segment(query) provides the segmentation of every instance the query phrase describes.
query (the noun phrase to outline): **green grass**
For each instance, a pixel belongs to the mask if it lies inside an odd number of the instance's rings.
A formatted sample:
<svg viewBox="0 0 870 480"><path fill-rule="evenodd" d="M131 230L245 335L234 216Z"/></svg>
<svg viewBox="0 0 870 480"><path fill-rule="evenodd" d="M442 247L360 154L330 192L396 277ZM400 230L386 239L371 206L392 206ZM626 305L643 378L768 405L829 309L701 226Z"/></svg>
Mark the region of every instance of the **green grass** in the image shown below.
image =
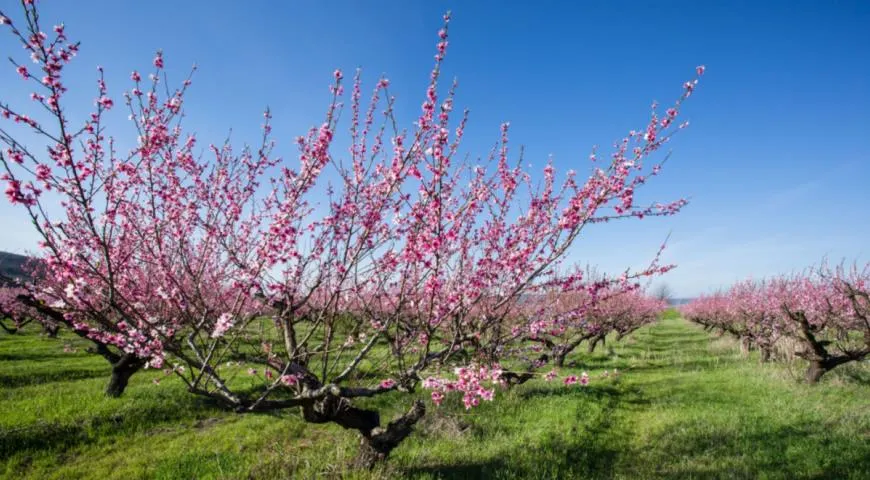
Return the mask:
<svg viewBox="0 0 870 480"><path fill-rule="evenodd" d="M352 472L347 465L357 449L356 435L337 426L304 424L292 410L278 414L236 415L218 410L205 401L187 394L176 379L151 383L163 374L152 372L136 374L122 399L107 399L102 394L108 371L106 361L82 352L82 344L66 339L80 350L65 354L62 340L45 339L31 329L20 335L0 335L0 477L9 479L154 478L396 478L870 478L870 387L856 375L834 374L815 387L798 384L783 365L759 365L755 357L742 358L733 342L709 335L680 319L668 318L653 327L644 328L618 344L609 343L594 355L576 354L572 359L578 367L562 372L588 370L594 379L590 387L567 387L538 380L497 395L497 400L466 413L454 398L439 409L433 406L413 436L396 450L387 465L371 473ZM618 378L601 379L600 372L617 368L622 372ZM375 398L367 403L386 409L391 398ZM393 414L411 403L397 394Z"/></svg>

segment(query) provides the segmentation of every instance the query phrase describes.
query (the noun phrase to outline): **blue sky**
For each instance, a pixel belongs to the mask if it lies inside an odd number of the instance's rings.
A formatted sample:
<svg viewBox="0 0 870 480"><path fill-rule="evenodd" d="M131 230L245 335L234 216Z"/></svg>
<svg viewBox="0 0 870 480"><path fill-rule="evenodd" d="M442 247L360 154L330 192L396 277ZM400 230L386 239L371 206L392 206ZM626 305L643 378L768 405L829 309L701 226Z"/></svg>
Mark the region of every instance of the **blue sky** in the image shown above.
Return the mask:
<svg viewBox="0 0 870 480"><path fill-rule="evenodd" d="M607 146L647 120L650 101L671 102L699 63L709 70L683 112L692 125L672 142L673 155L662 174L646 190L642 198L661 200L689 197L692 203L676 217L597 226L589 230L572 254L572 260L592 263L609 272L643 265L671 231L665 260L680 265L663 280L680 296L690 296L726 285L739 278L798 270L825 257L870 260L868 206L870 191L870 4L866 2L470 2L186 2L154 0L146 2L44 1L42 12L44 22L65 21L69 36L82 40L82 51L66 82L84 93L70 109L85 108L93 99L94 65L105 66L111 92L128 88L131 69L146 69L156 49L164 48L170 79L178 81L192 63L200 65L187 105L189 124L205 142L220 142L232 127L235 140L255 142L263 106L272 107L276 135L290 158L292 138L320 121L329 96L326 88L335 67L350 72L359 65L370 82L385 72L409 123L422 100L441 12L453 10L446 76L459 78L458 105L472 109L465 150L484 156L497 137L500 122L510 120L514 145L525 144L527 161L540 167L551 153L559 170L588 171L587 156L592 145ZM0 201L0 249L23 253L34 249L35 237L20 211ZM9 67L0 76L4 99L27 94ZM0 39L0 53L19 52L6 35ZM118 110L115 121L123 123L125 114Z"/></svg>

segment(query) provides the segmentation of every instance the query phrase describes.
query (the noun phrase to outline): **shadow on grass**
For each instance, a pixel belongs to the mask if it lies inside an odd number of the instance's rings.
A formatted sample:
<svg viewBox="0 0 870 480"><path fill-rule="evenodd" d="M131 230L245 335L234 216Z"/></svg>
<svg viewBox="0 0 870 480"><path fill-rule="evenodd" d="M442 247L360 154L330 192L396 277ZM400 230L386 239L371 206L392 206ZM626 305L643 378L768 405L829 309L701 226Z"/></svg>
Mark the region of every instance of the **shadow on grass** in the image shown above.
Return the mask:
<svg viewBox="0 0 870 480"><path fill-rule="evenodd" d="M595 442L593 438L584 435L579 437L553 436L535 444L505 451L496 458L481 462L461 464L457 463L435 465L405 469L403 473L409 477L429 476L433 478L446 479L519 478L525 479L582 478L615 478L614 464L619 452L618 448L599 442Z"/></svg>
<svg viewBox="0 0 870 480"><path fill-rule="evenodd" d="M852 365L841 367L841 371L834 370L828 374L832 379L837 379L846 383L868 386L870 386L870 362L865 362L865 365Z"/></svg>
<svg viewBox="0 0 870 480"><path fill-rule="evenodd" d="M870 443L867 438L850 437L834 432L824 423L800 423L764 429L758 428L747 431L727 432L719 428L710 432L710 425L700 420L675 424L659 437L651 439L650 444L656 446L654 452L645 452L633 466L638 477L673 478L802 478L829 479L865 478L870 470ZM655 462L656 458L680 459L679 462Z"/></svg>
<svg viewBox="0 0 870 480"><path fill-rule="evenodd" d="M103 377L108 381L108 374L109 368L107 364L106 368L96 369L68 370L42 371L35 373L24 372L24 374L10 375L0 375L0 388L16 388L33 385L50 383L71 381Z"/></svg>
<svg viewBox="0 0 870 480"><path fill-rule="evenodd" d="M531 388L517 393L524 399L532 399L555 396L591 396L591 402L601 406L601 410L588 417L588 412L579 412L577 418L565 418L566 422L574 422L569 430L555 432L532 444L506 449L493 458L481 462L463 463L450 462L405 469L403 473L409 477L427 477L449 479L496 478L614 478L616 473L614 469L623 441L615 438L613 426L615 412L625 400L625 396L634 397L634 392L626 392L614 386L591 386L580 389L562 388Z"/></svg>
<svg viewBox="0 0 870 480"><path fill-rule="evenodd" d="M37 362L46 362L61 361L70 358L68 353L64 356L57 354L51 354L43 352L27 351L17 351L15 352L6 352L0 353L0 361L14 361Z"/></svg>
<svg viewBox="0 0 870 480"><path fill-rule="evenodd" d="M0 428L0 452L21 454L26 452L64 450L75 446L104 440L108 437L122 437L133 433L147 431L163 424L206 418L218 412L217 407L210 400L197 397L183 397L175 402L172 398L151 398L134 401L135 408L119 408L117 413L96 415L69 422L39 422L20 427Z"/></svg>

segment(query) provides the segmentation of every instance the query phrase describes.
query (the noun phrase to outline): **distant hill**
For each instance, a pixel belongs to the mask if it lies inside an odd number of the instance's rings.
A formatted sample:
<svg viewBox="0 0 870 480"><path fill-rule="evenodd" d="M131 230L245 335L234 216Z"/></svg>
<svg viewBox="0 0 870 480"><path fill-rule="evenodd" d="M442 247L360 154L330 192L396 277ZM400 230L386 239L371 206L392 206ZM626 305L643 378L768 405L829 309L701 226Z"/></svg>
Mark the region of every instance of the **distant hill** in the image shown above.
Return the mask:
<svg viewBox="0 0 870 480"><path fill-rule="evenodd" d="M10 279L28 279L29 277L28 273L23 268L29 257L12 253L0 251L0 282L2 282L3 278Z"/></svg>

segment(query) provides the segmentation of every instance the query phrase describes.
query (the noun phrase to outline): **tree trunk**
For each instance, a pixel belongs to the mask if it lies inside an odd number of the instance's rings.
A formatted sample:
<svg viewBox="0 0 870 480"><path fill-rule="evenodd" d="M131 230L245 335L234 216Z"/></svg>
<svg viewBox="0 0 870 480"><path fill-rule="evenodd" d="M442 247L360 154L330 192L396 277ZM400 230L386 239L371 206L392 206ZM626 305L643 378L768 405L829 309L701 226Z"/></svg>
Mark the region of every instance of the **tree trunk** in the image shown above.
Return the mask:
<svg viewBox="0 0 870 480"><path fill-rule="evenodd" d="M588 349L588 353L593 353L596 348L598 343L603 340L603 336L596 336L589 344Z"/></svg>
<svg viewBox="0 0 870 480"><path fill-rule="evenodd" d="M816 384L824 374L843 364L863 359L865 355L856 356L854 355L844 355L842 356L829 356L823 359L809 359L810 365L806 374L806 379L809 384Z"/></svg>
<svg viewBox="0 0 870 480"><path fill-rule="evenodd" d="M50 338L57 338L57 337L59 330L59 326L57 325L45 325L43 326L45 334Z"/></svg>
<svg viewBox="0 0 870 480"><path fill-rule="evenodd" d="M131 377L144 366L144 362L140 359L128 354L124 354L117 362L112 365L112 372L109 383L105 392L107 396L116 398L121 396L125 390Z"/></svg>
<svg viewBox="0 0 870 480"><path fill-rule="evenodd" d="M353 463L355 467L370 469L387 458L391 451L412 433L413 427L425 414L425 407L422 401L416 400L408 412L388 424L385 428L380 426L380 416L377 411L358 408L353 406L350 399L329 395L320 400L302 406L303 419L311 423L335 423L344 428L356 430L361 434L360 449Z"/></svg>
<svg viewBox="0 0 870 480"><path fill-rule="evenodd" d="M771 347L761 347L760 350L760 360L762 363L766 363L770 361L771 357Z"/></svg>
<svg viewBox="0 0 870 480"><path fill-rule="evenodd" d="M559 368L565 367L564 366L564 365L567 355L570 352L565 351L558 354L554 355L554 365Z"/></svg>
<svg viewBox="0 0 870 480"><path fill-rule="evenodd" d="M742 337L740 341L741 353L741 354L746 355L748 354L751 348L751 341L749 337Z"/></svg>
<svg viewBox="0 0 870 480"><path fill-rule="evenodd" d="M387 459L391 451L413 432L413 426L425 415L425 407L422 401L417 400L408 412L395 420L389 423L386 428L377 427L367 435L363 434L361 440L360 449L353 465L359 468L370 469Z"/></svg>
<svg viewBox="0 0 870 480"><path fill-rule="evenodd" d="M807 383L812 384L817 384L822 376L829 370L826 367L824 361L816 360L811 362L806 374L806 379Z"/></svg>

